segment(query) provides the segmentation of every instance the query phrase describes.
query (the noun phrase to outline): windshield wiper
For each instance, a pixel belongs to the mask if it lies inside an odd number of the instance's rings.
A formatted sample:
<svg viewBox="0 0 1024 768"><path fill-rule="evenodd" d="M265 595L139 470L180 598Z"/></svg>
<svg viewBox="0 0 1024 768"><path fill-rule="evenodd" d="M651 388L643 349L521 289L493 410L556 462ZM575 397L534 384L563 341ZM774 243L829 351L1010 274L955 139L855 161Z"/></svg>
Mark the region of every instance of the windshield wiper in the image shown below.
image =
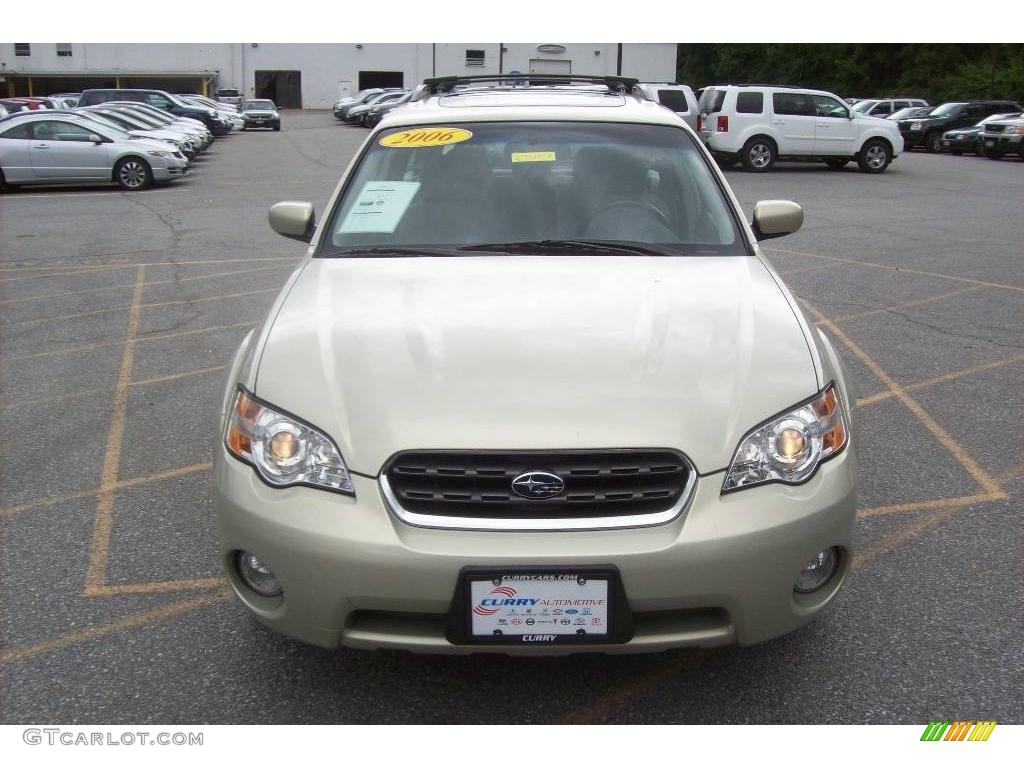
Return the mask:
<svg viewBox="0 0 1024 768"><path fill-rule="evenodd" d="M511 254L544 252L629 254L642 255L670 255L665 251L638 244L598 240L569 240L548 239L531 241L518 241L502 243L485 243L459 247L460 251L502 252Z"/></svg>
<svg viewBox="0 0 1024 768"><path fill-rule="evenodd" d="M392 247L357 247L325 255L332 257L370 256L387 257L430 256L458 256L463 255L450 248L414 247L394 246Z"/></svg>

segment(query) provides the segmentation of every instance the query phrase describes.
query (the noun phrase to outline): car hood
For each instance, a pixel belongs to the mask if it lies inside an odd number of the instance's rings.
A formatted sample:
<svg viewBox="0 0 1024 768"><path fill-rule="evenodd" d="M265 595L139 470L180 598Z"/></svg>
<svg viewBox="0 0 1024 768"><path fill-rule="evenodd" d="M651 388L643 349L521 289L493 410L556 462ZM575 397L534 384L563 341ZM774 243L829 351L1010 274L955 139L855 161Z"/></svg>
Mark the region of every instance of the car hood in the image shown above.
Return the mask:
<svg viewBox="0 0 1024 768"><path fill-rule="evenodd" d="M303 418L333 437L351 470L375 476L390 455L405 449L554 449L629 447L676 448L688 455L702 474L726 467L740 438L756 424L813 394L819 386L804 330L782 290L764 265L753 257L677 257L494 256L488 257L354 258L312 259L297 278L273 322L258 365L254 392L266 401Z"/></svg>
<svg viewBox="0 0 1024 768"><path fill-rule="evenodd" d="M177 151L177 146L168 139L163 139L146 136L140 136L131 131L129 139L118 143L128 146L133 149L140 150Z"/></svg>

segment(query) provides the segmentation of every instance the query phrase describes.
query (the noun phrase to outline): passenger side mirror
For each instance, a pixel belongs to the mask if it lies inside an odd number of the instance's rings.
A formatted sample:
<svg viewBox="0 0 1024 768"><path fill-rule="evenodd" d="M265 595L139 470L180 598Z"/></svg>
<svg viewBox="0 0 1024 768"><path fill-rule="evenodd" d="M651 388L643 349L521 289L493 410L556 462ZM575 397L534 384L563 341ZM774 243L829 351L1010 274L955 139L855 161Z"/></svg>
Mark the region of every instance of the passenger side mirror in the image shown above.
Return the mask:
<svg viewBox="0 0 1024 768"><path fill-rule="evenodd" d="M315 210L312 203L296 201L283 201L275 204L269 209L268 218L271 228L280 235L303 242L309 243L315 231Z"/></svg>
<svg viewBox="0 0 1024 768"><path fill-rule="evenodd" d="M88 136L88 140L94 144L100 144L104 143L103 138L98 135L93 133Z"/></svg>
<svg viewBox="0 0 1024 768"><path fill-rule="evenodd" d="M774 200L765 200L754 204L752 227L758 242L791 234L799 230L803 223L804 215L801 206L792 201Z"/></svg>

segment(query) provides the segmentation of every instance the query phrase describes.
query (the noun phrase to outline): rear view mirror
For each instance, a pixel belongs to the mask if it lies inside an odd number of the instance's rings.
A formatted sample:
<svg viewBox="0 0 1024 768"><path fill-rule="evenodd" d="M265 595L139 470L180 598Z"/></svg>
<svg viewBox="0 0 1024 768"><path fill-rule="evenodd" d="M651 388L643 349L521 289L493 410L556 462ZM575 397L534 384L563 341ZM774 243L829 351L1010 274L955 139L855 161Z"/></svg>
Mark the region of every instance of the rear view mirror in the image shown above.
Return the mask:
<svg viewBox="0 0 1024 768"><path fill-rule="evenodd" d="M765 200L754 204L752 227L758 241L780 237L794 233L802 226L804 215L801 206L792 201L774 200Z"/></svg>
<svg viewBox="0 0 1024 768"><path fill-rule="evenodd" d="M315 231L315 210L312 203L296 201L283 201L275 204L269 209L268 218L271 228L282 236L308 243L310 242Z"/></svg>

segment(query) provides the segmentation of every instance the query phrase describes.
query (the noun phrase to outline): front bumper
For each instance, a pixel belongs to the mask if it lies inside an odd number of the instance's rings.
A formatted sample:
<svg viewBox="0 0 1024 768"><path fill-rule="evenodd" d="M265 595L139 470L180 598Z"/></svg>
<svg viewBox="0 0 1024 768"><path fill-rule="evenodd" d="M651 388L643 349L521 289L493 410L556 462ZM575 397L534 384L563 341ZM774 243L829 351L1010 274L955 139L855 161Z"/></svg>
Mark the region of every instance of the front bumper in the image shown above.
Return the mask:
<svg viewBox="0 0 1024 768"><path fill-rule="evenodd" d="M167 158L163 166L152 165L153 181L165 181L176 178L180 178L188 174L190 163L187 159Z"/></svg>
<svg viewBox="0 0 1024 768"><path fill-rule="evenodd" d="M988 152L1009 153L1019 153L1022 148L1022 140L1024 140L1024 134L988 134L986 133L981 136L981 145L984 150Z"/></svg>
<svg viewBox="0 0 1024 768"><path fill-rule="evenodd" d="M976 152L980 137L976 135L966 135L962 138L957 138L948 134L943 136L942 142L943 150L949 151L968 152Z"/></svg>
<svg viewBox="0 0 1024 768"><path fill-rule="evenodd" d="M832 601L849 569L855 508L856 457L851 448L821 466L811 481L797 487L771 484L721 496L722 472L700 478L688 507L672 522L652 527L578 532L493 532L417 528L398 521L387 509L376 478L353 475L356 498L305 487L275 489L263 484L252 468L232 458L221 445L215 451L213 489L219 524L222 562L235 593L262 623L284 634L324 647L392 648L431 653L505 652L519 654L565 654L579 652L633 653L682 646L707 646L757 643L788 632L808 622ZM618 569L635 625L635 635L628 643L579 646L492 646L451 644L445 637L445 621L462 567L503 565L535 567L612 565ZM234 569L234 552L252 551L272 569L283 585L283 595L266 599L245 588ZM833 545L843 553L838 574L816 593L795 594L793 585L799 571L816 553Z"/></svg>

